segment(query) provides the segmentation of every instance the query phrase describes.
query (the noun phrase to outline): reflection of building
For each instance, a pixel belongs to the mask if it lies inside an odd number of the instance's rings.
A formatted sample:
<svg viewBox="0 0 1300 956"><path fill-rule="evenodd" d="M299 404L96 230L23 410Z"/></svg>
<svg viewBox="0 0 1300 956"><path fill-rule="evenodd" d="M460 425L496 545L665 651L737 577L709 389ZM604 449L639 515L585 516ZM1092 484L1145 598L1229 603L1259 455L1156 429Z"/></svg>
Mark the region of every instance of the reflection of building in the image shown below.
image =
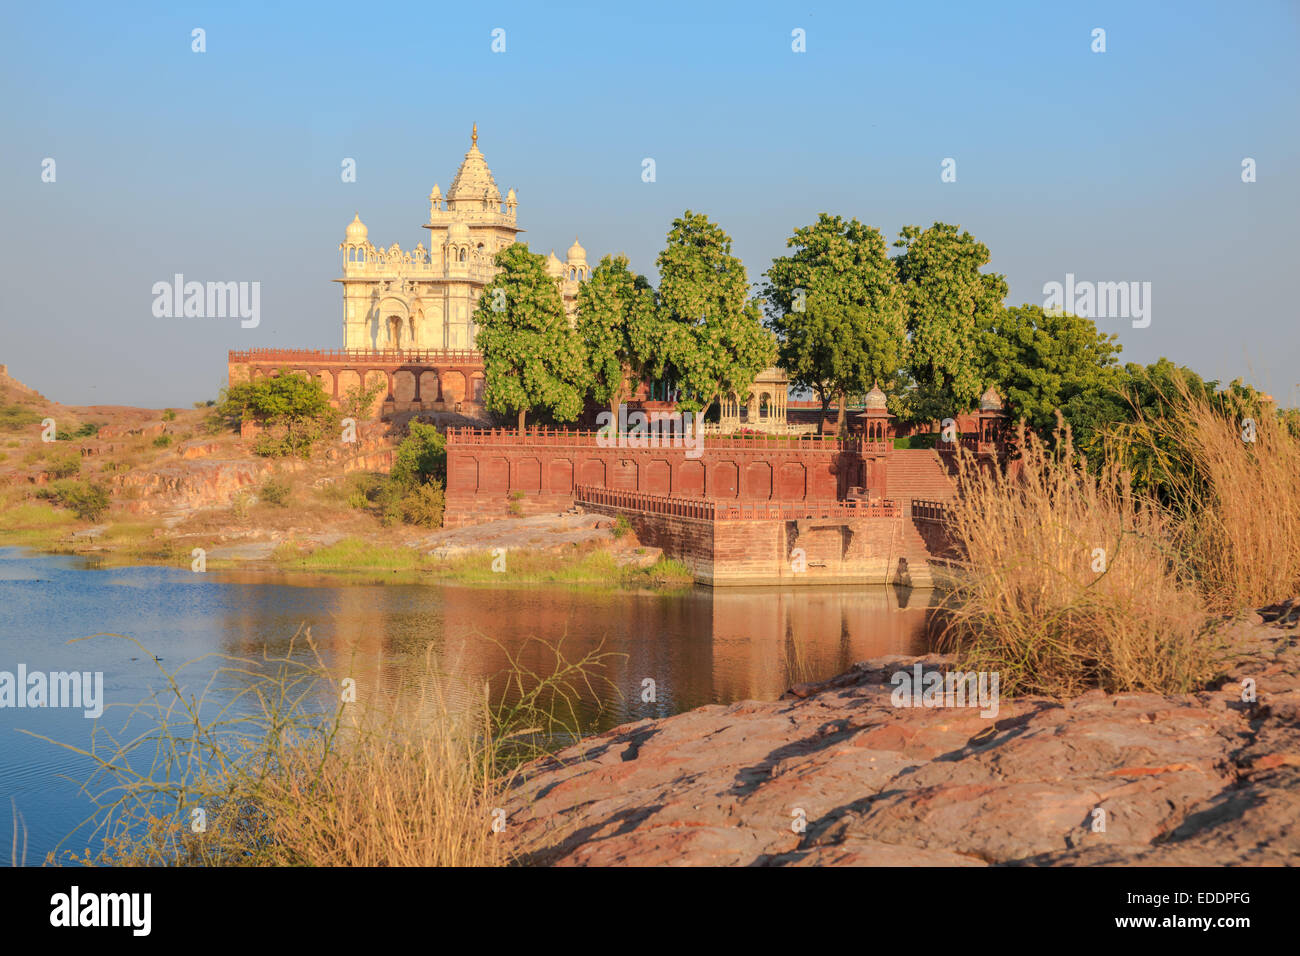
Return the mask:
<svg viewBox="0 0 1300 956"><path fill-rule="evenodd" d="M421 244L406 252L395 243L386 248L373 245L358 214L347 227L343 244L343 278L335 280L344 286L344 349L473 349L475 344L474 313L483 290L497 270L492 261L497 252L513 244L522 230L517 226L517 198L513 188L502 198L477 141L476 125L471 145L444 198L436 183L429 196L429 248ZM573 312L579 283L590 274L584 248L575 240L564 263L551 252L546 270L558 280L567 311Z"/></svg>

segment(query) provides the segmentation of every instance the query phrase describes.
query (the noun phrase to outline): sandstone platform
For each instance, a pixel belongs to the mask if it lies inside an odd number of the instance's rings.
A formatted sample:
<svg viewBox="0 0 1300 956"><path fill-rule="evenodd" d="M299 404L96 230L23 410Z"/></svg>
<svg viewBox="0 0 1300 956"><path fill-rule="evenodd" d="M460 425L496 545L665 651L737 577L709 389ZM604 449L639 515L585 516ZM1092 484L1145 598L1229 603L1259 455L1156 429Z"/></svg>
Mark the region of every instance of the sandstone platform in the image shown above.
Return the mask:
<svg viewBox="0 0 1300 956"><path fill-rule="evenodd" d="M891 706L889 676L921 659L927 668L944 665L943 658L889 658L865 663L823 684L795 688L780 700L704 707L673 717L627 724L528 766L509 797L506 837L524 863L566 865L1170 865L1293 864L1300 861L1300 611L1299 598L1224 629L1239 653L1224 679L1211 689L1185 695L1089 693L1067 701L1038 697L1003 700L994 720L962 708L902 709ZM1243 680L1253 679L1257 698L1243 701ZM802 815L803 833L791 826Z"/></svg>

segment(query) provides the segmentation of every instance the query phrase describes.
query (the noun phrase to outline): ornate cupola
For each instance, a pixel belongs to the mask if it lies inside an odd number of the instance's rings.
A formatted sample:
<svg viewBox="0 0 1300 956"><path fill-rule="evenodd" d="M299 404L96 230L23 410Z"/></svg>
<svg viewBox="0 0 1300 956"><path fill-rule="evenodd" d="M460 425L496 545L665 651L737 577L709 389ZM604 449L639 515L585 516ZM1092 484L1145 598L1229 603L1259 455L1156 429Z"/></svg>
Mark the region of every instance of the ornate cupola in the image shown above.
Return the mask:
<svg viewBox="0 0 1300 956"><path fill-rule="evenodd" d="M566 277L570 280L583 281L589 276L589 269L586 258L586 252L575 236L575 242L567 249L565 269Z"/></svg>
<svg viewBox="0 0 1300 956"><path fill-rule="evenodd" d="M887 409L887 395L874 383L872 388L865 397L865 412L856 416L863 424L863 433L868 442L890 442L893 437L892 415Z"/></svg>

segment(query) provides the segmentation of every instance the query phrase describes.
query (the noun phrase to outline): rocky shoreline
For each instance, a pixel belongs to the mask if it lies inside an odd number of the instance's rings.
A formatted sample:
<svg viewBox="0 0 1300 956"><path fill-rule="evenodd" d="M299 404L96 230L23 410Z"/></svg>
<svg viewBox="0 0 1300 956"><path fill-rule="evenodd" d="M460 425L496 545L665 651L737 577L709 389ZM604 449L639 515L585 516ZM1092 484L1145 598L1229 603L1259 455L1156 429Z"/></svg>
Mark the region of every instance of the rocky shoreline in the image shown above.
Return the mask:
<svg viewBox="0 0 1300 956"><path fill-rule="evenodd" d="M890 676L919 662L926 670L945 667L949 659L895 657L866 662L829 681L794 688L778 701L703 707L677 716L623 725L525 767L508 798L506 838L522 863L548 865L1046 865L1289 865L1300 860L1300 607L1300 597L1224 627L1235 653L1223 679L1211 689L1184 695L1090 692L1070 700L1030 697L1002 700L996 718L981 717L978 708L901 708L892 706Z"/></svg>

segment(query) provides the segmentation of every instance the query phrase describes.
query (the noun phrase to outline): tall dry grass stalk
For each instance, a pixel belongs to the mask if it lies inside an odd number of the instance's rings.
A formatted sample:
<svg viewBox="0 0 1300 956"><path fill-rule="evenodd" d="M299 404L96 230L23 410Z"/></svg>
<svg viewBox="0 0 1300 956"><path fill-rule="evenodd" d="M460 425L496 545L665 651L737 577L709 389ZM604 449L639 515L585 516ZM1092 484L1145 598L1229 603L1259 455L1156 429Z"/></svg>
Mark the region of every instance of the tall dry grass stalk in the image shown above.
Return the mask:
<svg viewBox="0 0 1300 956"><path fill-rule="evenodd" d="M369 687L350 703L339 675L326 666L306 633L311 655L306 658L292 646L283 655L260 660L227 658L198 697L184 694L175 674L164 672L169 689L134 709L145 728L78 751L94 760L99 772L86 786L100 809L89 822L104 848L70 856L75 862L102 865L493 866L509 862L500 836L493 831L494 815L520 763L577 733L569 721L579 697L595 693L592 674L606 656L598 650L568 663L557 646L551 674L529 673L511 656L509 702L493 704L490 688L442 669L432 656L415 685L389 695ZM195 809L203 812L203 832L195 832Z"/></svg>
<svg viewBox="0 0 1300 956"><path fill-rule="evenodd" d="M1163 433L1172 449L1192 467L1168 469L1174 477L1171 507L1176 522L1178 546L1184 551L1212 610L1230 612L1275 602L1300 594L1300 438L1269 408L1253 411L1234 402L1218 408L1179 381L1175 414L1168 421L1143 423Z"/></svg>
<svg viewBox="0 0 1300 956"><path fill-rule="evenodd" d="M966 457L961 463L963 496L950 528L964 552L959 584L943 604L948 623L941 644L957 653L963 669L998 672L1004 692L1069 696L1086 690L1182 692L1201 686L1214 674L1213 642L1203 601L1187 583L1164 515L1132 494L1128 477L1112 461L1093 474L1075 453L1068 429L1059 432L1054 449L1020 429L1021 466L1016 478L980 470Z"/></svg>

